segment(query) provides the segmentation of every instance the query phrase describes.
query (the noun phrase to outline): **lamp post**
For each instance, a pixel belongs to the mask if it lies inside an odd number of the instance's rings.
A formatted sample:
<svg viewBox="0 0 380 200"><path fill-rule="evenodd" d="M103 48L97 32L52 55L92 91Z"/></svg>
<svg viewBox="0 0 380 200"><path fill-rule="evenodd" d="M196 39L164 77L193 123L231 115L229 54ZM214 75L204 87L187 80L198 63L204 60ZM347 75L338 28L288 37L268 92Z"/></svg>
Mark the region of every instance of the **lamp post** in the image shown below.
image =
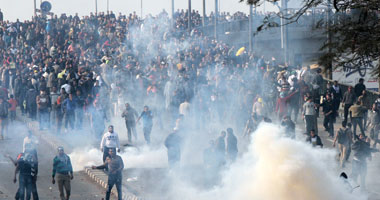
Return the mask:
<svg viewBox="0 0 380 200"><path fill-rule="evenodd" d="M192 26L191 28L192 25L191 16L192 13L191 12L191 0L188 0L188 29L190 33L191 31Z"/></svg>
<svg viewBox="0 0 380 200"><path fill-rule="evenodd" d="M218 28L218 21L219 13L218 4L218 0L215 0L215 9L214 24L214 38L217 39L218 37L218 32L217 34Z"/></svg>

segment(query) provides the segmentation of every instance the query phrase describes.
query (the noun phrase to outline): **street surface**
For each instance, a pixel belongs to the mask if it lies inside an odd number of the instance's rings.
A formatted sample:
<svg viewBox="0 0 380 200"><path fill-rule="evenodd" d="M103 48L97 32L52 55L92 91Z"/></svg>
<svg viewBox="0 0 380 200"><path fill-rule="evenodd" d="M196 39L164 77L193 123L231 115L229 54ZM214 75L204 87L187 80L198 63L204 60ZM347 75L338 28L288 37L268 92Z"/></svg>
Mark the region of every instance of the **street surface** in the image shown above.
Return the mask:
<svg viewBox="0 0 380 200"><path fill-rule="evenodd" d="M26 135L26 129L25 125L19 122L12 127L9 127L9 133L7 136L6 140L0 140L0 194L0 200L9 200L14 199L14 196L18 187L18 182L15 185L12 180L15 168L9 159L3 156L8 154L14 158L16 158L17 154L22 151L22 147L23 139ZM51 182L52 162L57 150L51 148L49 145L39 138L40 143L38 147L39 171L37 185L40 200L49 200L60 199L57 183L54 186ZM82 171L80 172L74 173L74 178L71 183L71 200L99 200L105 197L105 190L90 180L88 176ZM16 180L18 181L18 175Z"/></svg>

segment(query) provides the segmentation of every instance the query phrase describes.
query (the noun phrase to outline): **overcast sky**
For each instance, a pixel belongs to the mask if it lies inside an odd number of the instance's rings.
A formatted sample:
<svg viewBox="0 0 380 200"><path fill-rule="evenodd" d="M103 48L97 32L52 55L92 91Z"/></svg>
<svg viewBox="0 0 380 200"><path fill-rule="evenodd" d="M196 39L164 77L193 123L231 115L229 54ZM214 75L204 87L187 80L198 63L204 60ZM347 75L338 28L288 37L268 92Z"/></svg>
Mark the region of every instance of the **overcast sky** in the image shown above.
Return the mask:
<svg viewBox="0 0 380 200"><path fill-rule="evenodd" d="M4 15L4 19L13 21L18 18L21 20L31 19L33 15L33 0L0 0L0 8ZM59 15L62 13L73 14L77 13L81 16L87 15L91 12L95 12L95 0L47 0L52 3L52 12L53 12ZM109 0L110 9L116 13L122 12L124 14L136 11L139 16L141 9L141 0ZM143 16L149 13L156 14L160 12L164 9L170 14L171 8L171 0L143 0ZM239 3L239 0L219 0L220 4L220 10L233 13L237 11L248 12L250 7L244 3ZM175 0L175 9L186 9L188 5L188 0ZM215 9L215 0L206 0L206 9L208 14ZM107 7L107 0L98 0L98 12L106 11ZM202 9L202 0L192 0L192 8L201 11ZM260 10L272 11L276 8L268 2L265 6L261 6ZM38 9L40 4L41 0L36 0ZM299 0L292 0L297 1Z"/></svg>

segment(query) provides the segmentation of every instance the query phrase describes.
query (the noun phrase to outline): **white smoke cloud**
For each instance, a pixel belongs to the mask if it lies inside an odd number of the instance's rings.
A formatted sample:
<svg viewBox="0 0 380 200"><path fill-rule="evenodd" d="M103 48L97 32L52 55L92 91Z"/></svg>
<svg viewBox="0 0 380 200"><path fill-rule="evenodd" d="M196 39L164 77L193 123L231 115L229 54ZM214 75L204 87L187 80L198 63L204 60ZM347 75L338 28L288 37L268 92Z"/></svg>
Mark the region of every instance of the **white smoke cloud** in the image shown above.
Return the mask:
<svg viewBox="0 0 380 200"><path fill-rule="evenodd" d="M151 150L148 146L144 146L139 149L132 147L127 148L122 152L117 154L122 157L126 169L127 168L162 168L167 167L167 162L166 149L163 147L155 150ZM95 148L84 148L82 149L76 149L69 155L71 159L74 171L80 171L84 169L84 167L89 167L93 165L102 165L102 159L103 153L99 149Z"/></svg>
<svg viewBox="0 0 380 200"><path fill-rule="evenodd" d="M210 191L202 192L190 187L173 176L172 199L194 199L209 200L213 199L240 200L272 200L276 199L287 200L333 200L342 199L349 200L365 198L347 192L343 183L336 171L336 162L334 159L336 152L332 150L314 148L310 145L303 142L289 139L280 136L281 130L277 127L270 124L263 124L259 128L253 138L248 151L234 164L230 168L224 172L221 186L219 186Z"/></svg>

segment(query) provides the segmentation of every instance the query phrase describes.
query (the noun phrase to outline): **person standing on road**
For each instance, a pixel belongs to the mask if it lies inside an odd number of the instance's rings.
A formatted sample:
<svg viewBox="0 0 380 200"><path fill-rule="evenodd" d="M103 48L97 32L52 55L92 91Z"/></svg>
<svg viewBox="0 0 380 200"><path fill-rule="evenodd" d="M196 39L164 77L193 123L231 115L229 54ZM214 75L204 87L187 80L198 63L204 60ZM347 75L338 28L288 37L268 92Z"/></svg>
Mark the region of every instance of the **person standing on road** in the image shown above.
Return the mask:
<svg viewBox="0 0 380 200"><path fill-rule="evenodd" d="M103 165L97 166L92 166L92 169L103 169L108 168L108 187L106 193L106 200L109 200L110 198L111 191L114 185L116 184L116 188L118 193L118 200L122 200L122 171L124 168L124 164L122 159L120 156L116 155L116 151L114 149L110 148L108 153L109 155L106 160L106 161Z"/></svg>
<svg viewBox="0 0 380 200"><path fill-rule="evenodd" d="M9 103L11 107L9 108L10 114L10 119L12 123L15 119L16 121L16 115L17 101L12 94L11 96L10 94L10 99L8 100L8 104Z"/></svg>
<svg viewBox="0 0 380 200"><path fill-rule="evenodd" d="M28 130L28 135L24 138L23 143L23 151L24 153L28 151L32 153L36 158L37 159L38 159L37 152L37 147L39 142L37 138L34 136L33 135L32 131Z"/></svg>
<svg viewBox="0 0 380 200"><path fill-rule="evenodd" d="M371 151L370 145L366 140L364 134L360 134L358 139L352 146L353 155L352 164L352 173L351 178L352 176L353 180L357 181L358 176L360 176L360 186L362 190L365 190L365 186L367 170L367 159L371 159L371 155L372 149Z"/></svg>
<svg viewBox="0 0 380 200"><path fill-rule="evenodd" d="M17 193L15 199L24 200L24 199L29 200L30 200L31 196L31 194L33 194L33 198L34 200L38 200L39 199L36 185L38 170L38 162L36 158L33 153L28 150L24 153L20 154L20 157L17 159L13 182L16 183L17 179L16 178L17 173L19 172L19 188Z"/></svg>
<svg viewBox="0 0 380 200"><path fill-rule="evenodd" d="M138 113L136 112L134 108L131 107L129 103L126 103L125 106L126 107L122 114L122 118L126 119L125 120L126 127L128 132L128 142L132 142L132 133L137 141L137 135L135 125L135 117L138 117Z"/></svg>
<svg viewBox="0 0 380 200"><path fill-rule="evenodd" d="M346 123L344 120L342 123L342 127L340 128L335 136L333 143L333 147L335 147L337 141L338 143L338 144L340 155L340 164L341 168L344 168L347 155L347 151L351 142L352 140L349 129L347 128L346 127Z"/></svg>
<svg viewBox="0 0 380 200"><path fill-rule="evenodd" d="M140 116L138 118L136 122L137 124L142 117L143 121L143 130L145 141L148 143L146 144L150 144L150 135L152 130L153 122L153 115L151 111L150 111L148 106L144 106L144 109Z"/></svg>
<svg viewBox="0 0 380 200"><path fill-rule="evenodd" d="M303 107L303 111L302 115L305 122L306 129L306 133L310 133L311 130L315 129L316 126L315 121L316 115L316 111L315 109L316 107L313 101L311 100L314 100L310 97L308 97L307 100L308 101L304 103Z"/></svg>
<svg viewBox="0 0 380 200"><path fill-rule="evenodd" d="M40 96L39 94L36 98L37 107L38 111L39 129L41 130L49 127L51 125L47 124L49 123L49 115L50 100L49 96L47 95L45 91L40 91Z"/></svg>
<svg viewBox="0 0 380 200"><path fill-rule="evenodd" d="M181 143L181 138L178 134L177 132L177 128L174 128L174 131L166 137L165 142L165 146L167 149L168 163L170 168L172 168L176 166L180 162L181 156L181 147L180 149Z"/></svg>
<svg viewBox="0 0 380 200"><path fill-rule="evenodd" d="M349 86L348 89L349 90L345 92L343 96L342 102L344 106L344 121L348 122L347 121L347 118L349 113L349 109L354 103L356 99L355 93L352 91L353 87L351 86Z"/></svg>
<svg viewBox="0 0 380 200"><path fill-rule="evenodd" d="M7 121L8 115L9 103L7 102L2 98L0 98L0 139L4 139L5 135L5 133L7 130Z"/></svg>
<svg viewBox="0 0 380 200"><path fill-rule="evenodd" d="M55 184L55 177L57 173L57 179L60 196L61 200L69 200L69 199L71 192L71 188L70 181L74 179L72 165L70 159L70 157L64 153L64 148L62 147L58 147L58 155L54 158L53 163L52 180L52 184ZM66 192L66 196L65 198L64 191L64 187Z"/></svg>
<svg viewBox="0 0 380 200"><path fill-rule="evenodd" d="M362 106L360 101L357 101L355 105L351 106L349 110L351 114L351 119L353 126L353 133L356 139L356 128L358 124L360 129L360 130L363 135L365 135L365 133L363 125L363 116L366 111L366 108L363 106Z"/></svg>
<svg viewBox="0 0 380 200"><path fill-rule="evenodd" d="M376 104L373 104L372 107L371 111L369 112L368 123L368 129L370 133L370 138L374 141L373 148L376 148L376 144L380 142L378 138L378 137L380 130L380 113L376 106Z"/></svg>
<svg viewBox="0 0 380 200"><path fill-rule="evenodd" d="M218 167L220 167L224 165L226 160L225 158L226 156L226 143L225 145L226 132L224 131L222 131L220 135L216 140L216 152L218 163Z"/></svg>
<svg viewBox="0 0 380 200"><path fill-rule="evenodd" d="M237 139L233 132L233 129L231 128L227 128L227 156L230 162L234 162L236 159L238 152Z"/></svg>
<svg viewBox="0 0 380 200"><path fill-rule="evenodd" d="M356 97L357 97L361 96L364 90L366 90L366 86L364 84L364 79L362 78L360 78L359 81L355 86L354 90Z"/></svg>
<svg viewBox="0 0 380 200"><path fill-rule="evenodd" d="M329 137L334 137L334 126L333 126L335 119L335 115L336 111L335 111L333 102L331 97L330 94L326 94L326 96L322 104L323 108L324 118L323 124L325 128L326 132L327 130L329 134Z"/></svg>
<svg viewBox="0 0 380 200"><path fill-rule="evenodd" d="M119 153L120 151L120 144L118 134L114 132L114 128L111 124L108 128L108 132L104 133L104 134L102 138L100 146L101 150L103 153L103 163L105 163L107 157L109 157L109 149L113 149L116 153L116 148Z"/></svg>

